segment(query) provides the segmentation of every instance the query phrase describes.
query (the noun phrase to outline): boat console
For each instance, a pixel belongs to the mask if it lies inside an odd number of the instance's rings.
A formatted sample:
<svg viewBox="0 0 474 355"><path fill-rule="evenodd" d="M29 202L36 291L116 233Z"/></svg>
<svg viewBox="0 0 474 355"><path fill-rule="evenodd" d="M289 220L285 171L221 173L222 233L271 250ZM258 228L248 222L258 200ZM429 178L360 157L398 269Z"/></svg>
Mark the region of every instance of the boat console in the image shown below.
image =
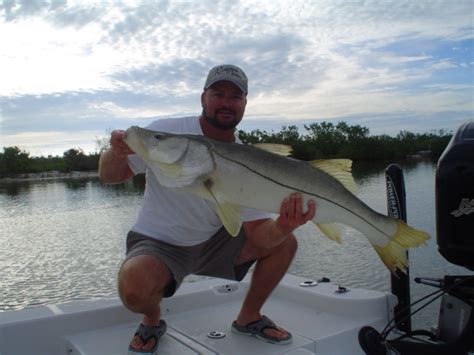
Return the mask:
<svg viewBox="0 0 474 355"><path fill-rule="evenodd" d="M397 313L393 325L389 325L380 333L372 327L362 327L359 333L359 343L367 355L379 355L398 354L402 355L427 354L439 354L450 355L467 354L474 349L474 275L455 276L446 274L442 279L415 277L415 282L432 286L438 289L427 297L438 295L442 296L437 329L435 333L425 330L403 329L396 338L390 336L391 331L397 328L397 323L407 322L412 313L397 320ZM460 126L438 161L436 175L436 223L437 243L439 252L448 262L465 267L470 271L474 270L474 120ZM402 308L398 313L406 313L410 306ZM401 211L398 215L403 216L405 211Z"/></svg>

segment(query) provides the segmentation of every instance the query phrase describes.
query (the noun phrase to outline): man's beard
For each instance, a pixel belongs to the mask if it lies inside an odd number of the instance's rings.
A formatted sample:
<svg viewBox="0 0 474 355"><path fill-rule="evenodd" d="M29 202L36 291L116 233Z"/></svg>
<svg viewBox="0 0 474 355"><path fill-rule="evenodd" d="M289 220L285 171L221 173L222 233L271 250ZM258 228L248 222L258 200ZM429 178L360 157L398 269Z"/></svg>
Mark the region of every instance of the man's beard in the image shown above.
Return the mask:
<svg viewBox="0 0 474 355"><path fill-rule="evenodd" d="M210 116L206 113L206 109L204 108L203 107L202 115L206 121L207 122L214 127L223 130L235 130L236 126L239 124L240 120L241 119L237 119L237 118L230 122L224 124L220 122L219 121L216 116Z"/></svg>

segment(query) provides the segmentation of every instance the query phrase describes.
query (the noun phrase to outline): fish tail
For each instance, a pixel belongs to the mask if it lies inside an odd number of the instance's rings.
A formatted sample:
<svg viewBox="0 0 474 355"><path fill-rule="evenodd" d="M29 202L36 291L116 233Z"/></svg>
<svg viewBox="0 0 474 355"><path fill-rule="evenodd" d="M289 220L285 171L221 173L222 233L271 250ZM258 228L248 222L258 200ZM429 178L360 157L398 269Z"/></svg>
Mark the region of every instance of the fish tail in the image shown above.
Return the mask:
<svg viewBox="0 0 474 355"><path fill-rule="evenodd" d="M426 240L429 240L429 235L425 232L414 229L401 220L394 220L397 224L397 228L396 232L385 246L372 245L384 263L391 272L395 273L397 268L401 271L406 273L408 265L408 260L406 254L408 248L416 247L422 244L426 244Z"/></svg>

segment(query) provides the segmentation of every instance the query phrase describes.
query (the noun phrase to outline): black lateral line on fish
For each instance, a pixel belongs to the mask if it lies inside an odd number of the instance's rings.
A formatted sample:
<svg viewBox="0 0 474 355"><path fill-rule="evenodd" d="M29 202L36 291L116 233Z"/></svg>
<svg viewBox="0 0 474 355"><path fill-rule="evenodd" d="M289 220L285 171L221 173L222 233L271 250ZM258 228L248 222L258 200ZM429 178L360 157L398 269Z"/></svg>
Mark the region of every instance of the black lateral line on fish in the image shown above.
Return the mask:
<svg viewBox="0 0 474 355"><path fill-rule="evenodd" d="M348 209L346 207L324 197L313 193L302 190L297 189L292 186L286 185L280 182L266 176L253 169L241 162L230 158L219 153L214 149L212 149L213 152L223 158L237 164L258 175L283 187L310 195L326 201L340 207L341 208L356 216L372 227L380 232L384 235L389 236L384 231L378 228L374 225L359 215Z"/></svg>

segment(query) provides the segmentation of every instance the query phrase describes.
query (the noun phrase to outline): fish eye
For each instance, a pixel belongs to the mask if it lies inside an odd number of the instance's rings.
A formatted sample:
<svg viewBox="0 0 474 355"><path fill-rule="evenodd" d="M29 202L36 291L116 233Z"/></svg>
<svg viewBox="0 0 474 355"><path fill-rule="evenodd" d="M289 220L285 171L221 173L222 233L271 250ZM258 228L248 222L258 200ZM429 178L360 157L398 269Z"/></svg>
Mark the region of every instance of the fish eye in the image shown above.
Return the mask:
<svg viewBox="0 0 474 355"><path fill-rule="evenodd" d="M159 139L163 139L166 137L162 134L159 133L154 136L154 137L159 140Z"/></svg>

